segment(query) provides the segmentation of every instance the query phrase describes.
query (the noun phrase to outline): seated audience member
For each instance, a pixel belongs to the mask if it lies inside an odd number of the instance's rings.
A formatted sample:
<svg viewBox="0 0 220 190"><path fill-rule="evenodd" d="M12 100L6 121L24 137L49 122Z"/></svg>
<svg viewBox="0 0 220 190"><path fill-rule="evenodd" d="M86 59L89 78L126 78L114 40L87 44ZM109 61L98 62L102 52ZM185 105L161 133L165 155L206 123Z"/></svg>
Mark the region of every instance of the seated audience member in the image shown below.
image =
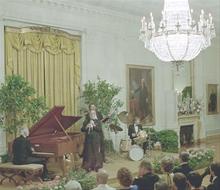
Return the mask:
<svg viewBox="0 0 220 190"><path fill-rule="evenodd" d="M80 184L80 183L75 180L73 180L69 181L66 185L65 183L64 188L66 190L82 190L82 188Z"/></svg>
<svg viewBox="0 0 220 190"><path fill-rule="evenodd" d="M139 170L138 177L134 180L133 184L138 186L138 190L153 190L154 188L154 184L159 181L159 177L157 175L153 174L153 171L152 166L150 162L144 160L144 161L141 162L139 166Z"/></svg>
<svg viewBox="0 0 220 190"><path fill-rule="evenodd" d="M19 165L26 164L42 164L43 166L43 171L42 176L41 176L44 181L46 181L50 180L48 176L48 171L46 165L46 160L42 158L35 157L32 155L33 149L28 139L27 138L29 135L29 129L25 127L26 128L22 128L20 132L20 136L15 139L12 146L13 158L13 164Z"/></svg>
<svg viewBox="0 0 220 190"><path fill-rule="evenodd" d="M190 189L188 183L187 184L187 179L185 175L182 173L175 173L173 179L174 186L175 190L188 190Z"/></svg>
<svg viewBox="0 0 220 190"><path fill-rule="evenodd" d="M127 168L123 167L124 168L120 168L117 173L117 178L119 182L120 186L121 187L117 190L136 190L138 189L137 186L133 185L132 186L133 178L131 173Z"/></svg>
<svg viewBox="0 0 220 190"><path fill-rule="evenodd" d="M192 171L193 171L189 165L188 163L189 159L189 153L185 152L181 152L179 156L180 162L181 162L179 166L175 168L174 167L173 173L183 173L187 178L188 176L188 174Z"/></svg>
<svg viewBox="0 0 220 190"><path fill-rule="evenodd" d="M207 190L220 190L220 162L216 163L211 164L210 169L210 173L213 178L212 177L212 182L207 188Z"/></svg>
<svg viewBox="0 0 220 190"><path fill-rule="evenodd" d="M205 190L206 188L202 186L202 176L197 172L190 172L188 176L188 181L191 187L191 190Z"/></svg>
<svg viewBox="0 0 220 190"><path fill-rule="evenodd" d="M92 190L115 190L115 189L107 185L108 177L108 175L106 171L101 169L100 169L97 174L96 177L97 183L97 187Z"/></svg>
<svg viewBox="0 0 220 190"><path fill-rule="evenodd" d="M174 174L172 173L173 167L174 165L172 160L168 158L164 158L161 162L161 168L164 174L161 177L161 179L167 183L170 188L173 184L173 176Z"/></svg>
<svg viewBox="0 0 220 190"><path fill-rule="evenodd" d="M168 184L164 182L157 182L156 184L155 182L154 190L170 190L170 188Z"/></svg>

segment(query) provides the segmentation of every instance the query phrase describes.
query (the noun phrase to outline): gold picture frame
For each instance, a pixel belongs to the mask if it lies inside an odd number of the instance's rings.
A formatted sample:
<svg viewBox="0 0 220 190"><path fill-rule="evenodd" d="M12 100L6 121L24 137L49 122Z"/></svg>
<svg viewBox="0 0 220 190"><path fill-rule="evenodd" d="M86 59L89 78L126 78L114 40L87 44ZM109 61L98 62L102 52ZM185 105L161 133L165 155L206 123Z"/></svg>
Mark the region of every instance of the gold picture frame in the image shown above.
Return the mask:
<svg viewBox="0 0 220 190"><path fill-rule="evenodd" d="M127 110L134 116L136 116L140 118L143 125L150 126L155 125L155 98L154 77L154 67L149 66L135 65L127 65Z"/></svg>
<svg viewBox="0 0 220 190"><path fill-rule="evenodd" d="M219 99L218 88L218 84L207 84L207 105L206 103L207 110L207 114L210 115L214 115L219 113Z"/></svg>

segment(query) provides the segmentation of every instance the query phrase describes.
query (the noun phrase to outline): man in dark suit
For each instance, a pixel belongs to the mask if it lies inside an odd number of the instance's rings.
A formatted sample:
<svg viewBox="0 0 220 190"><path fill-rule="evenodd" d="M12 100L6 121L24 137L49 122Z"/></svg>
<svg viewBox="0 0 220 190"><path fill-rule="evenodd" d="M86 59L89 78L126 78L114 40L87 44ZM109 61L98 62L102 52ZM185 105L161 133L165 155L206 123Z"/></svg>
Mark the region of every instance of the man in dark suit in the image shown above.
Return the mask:
<svg viewBox="0 0 220 190"><path fill-rule="evenodd" d="M23 128L20 133L22 134L14 140L12 148L13 156L13 164L19 165L26 164L42 164L43 166L42 180L47 181L49 180L48 175L48 171L46 165L46 160L42 158L33 157L32 152L33 152L33 148L32 148L30 143L28 139L27 138L29 135L29 129L27 128Z"/></svg>
<svg viewBox="0 0 220 190"><path fill-rule="evenodd" d="M186 152L181 152L179 156L180 162L181 162L179 166L175 168L174 167L173 173L181 173L185 175L187 178L189 174L192 170L193 171L189 165L188 163L189 159L189 154Z"/></svg>
<svg viewBox="0 0 220 190"><path fill-rule="evenodd" d="M154 190L154 187L155 183L159 181L159 177L153 173L153 169L151 163L145 160L141 162L139 168L139 172L138 177L134 180L133 184L138 186L138 190Z"/></svg>
<svg viewBox="0 0 220 190"><path fill-rule="evenodd" d="M128 134L131 140L132 140L132 144L136 144L135 143L134 139L138 137L139 132L143 130L142 125L140 123L140 119L137 117L135 117L134 122L134 124L130 125L128 130Z"/></svg>
<svg viewBox="0 0 220 190"><path fill-rule="evenodd" d="M207 190L219 190L220 188L220 162L216 163L211 164L210 169L210 173L212 177L213 177L212 182L207 188Z"/></svg>

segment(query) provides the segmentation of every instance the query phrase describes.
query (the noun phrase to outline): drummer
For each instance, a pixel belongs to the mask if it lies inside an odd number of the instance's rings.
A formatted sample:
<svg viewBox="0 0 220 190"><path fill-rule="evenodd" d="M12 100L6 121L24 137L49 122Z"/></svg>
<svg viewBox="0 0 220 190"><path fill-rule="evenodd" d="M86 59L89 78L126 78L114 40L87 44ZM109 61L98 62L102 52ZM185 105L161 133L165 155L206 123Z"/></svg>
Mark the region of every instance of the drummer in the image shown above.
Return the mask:
<svg viewBox="0 0 220 190"><path fill-rule="evenodd" d="M141 139L141 145L144 151L144 153L146 152L147 144L147 136L144 135L144 138L141 133L144 132L142 126L140 122L140 118L139 117L135 117L132 125L130 125L128 130L128 134L132 142L132 145L137 144L138 144L137 141L138 143L137 139Z"/></svg>
<svg viewBox="0 0 220 190"><path fill-rule="evenodd" d="M135 140L134 139L138 137L140 133L143 129L141 124L140 123L140 119L139 117L135 117L133 122L134 123L130 125L128 130L128 134L132 142L132 145L135 144Z"/></svg>

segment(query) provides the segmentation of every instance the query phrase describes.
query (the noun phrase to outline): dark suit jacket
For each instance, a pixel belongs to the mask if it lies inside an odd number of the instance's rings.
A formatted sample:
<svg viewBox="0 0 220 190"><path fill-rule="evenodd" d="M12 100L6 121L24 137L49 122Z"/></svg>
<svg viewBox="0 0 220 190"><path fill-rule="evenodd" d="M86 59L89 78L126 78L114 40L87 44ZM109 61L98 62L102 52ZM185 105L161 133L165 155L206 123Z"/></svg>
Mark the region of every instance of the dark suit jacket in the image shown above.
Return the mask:
<svg viewBox="0 0 220 190"><path fill-rule="evenodd" d="M207 188L207 190L220 190L220 178L216 177L218 178L214 179L215 180L211 183L213 184L210 184Z"/></svg>
<svg viewBox="0 0 220 190"><path fill-rule="evenodd" d="M190 167L188 163L184 163L179 166L175 168L174 167L173 173L183 173L187 178L189 174L192 170L193 171Z"/></svg>
<svg viewBox="0 0 220 190"><path fill-rule="evenodd" d="M159 181L159 177L157 175L150 173L146 174L143 177L137 178L134 180L133 184L138 186L138 190L154 190L154 184Z"/></svg>
<svg viewBox="0 0 220 190"><path fill-rule="evenodd" d="M25 164L28 157L32 155L31 145L28 139L22 136L19 136L21 137L16 138L13 143L12 149L13 155L13 163L16 164Z"/></svg>
<svg viewBox="0 0 220 190"><path fill-rule="evenodd" d="M129 136L133 143L133 139L137 136L133 137L132 134L133 133L137 134L136 133L135 128L133 123L132 125L129 126L128 133ZM139 124L138 127L138 131L139 133L142 129L143 131L142 125Z"/></svg>

